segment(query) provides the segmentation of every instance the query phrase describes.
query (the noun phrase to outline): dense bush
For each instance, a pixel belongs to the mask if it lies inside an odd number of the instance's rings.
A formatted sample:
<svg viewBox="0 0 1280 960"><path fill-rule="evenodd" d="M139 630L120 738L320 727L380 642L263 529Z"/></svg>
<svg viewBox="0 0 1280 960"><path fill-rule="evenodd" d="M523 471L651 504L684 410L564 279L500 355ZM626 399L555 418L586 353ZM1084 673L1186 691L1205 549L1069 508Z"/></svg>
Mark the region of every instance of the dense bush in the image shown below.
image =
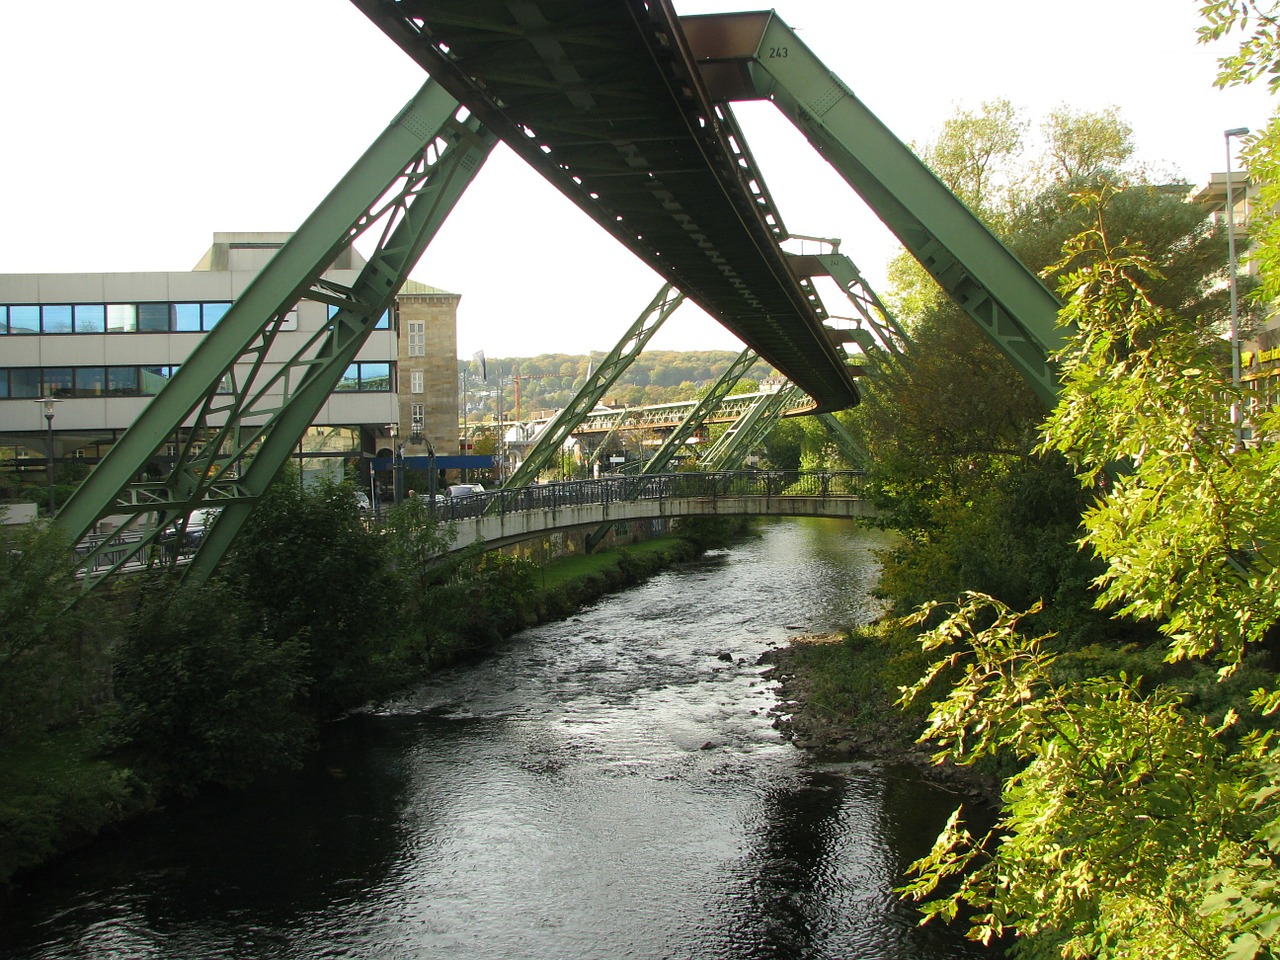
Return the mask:
<svg viewBox="0 0 1280 960"><path fill-rule="evenodd" d="M108 638L103 631L105 597L90 597L73 607L68 604L76 589L73 558L65 540L54 530L40 524L17 532L0 551L0 747L32 732L72 721L100 695L107 675Z"/></svg>
<svg viewBox="0 0 1280 960"><path fill-rule="evenodd" d="M187 794L206 784L241 786L265 770L299 764L309 747L314 723L304 709L306 646L296 638L277 639L259 630L260 611L247 603L235 588L223 580L175 587L162 579L145 593L117 655L115 677L117 712L115 728L127 755L152 783Z"/></svg>
<svg viewBox="0 0 1280 960"><path fill-rule="evenodd" d="M324 483L303 489L287 471L269 489L239 535L224 564L224 577L236 584L240 595L252 610L262 633L278 642L297 641L304 652L305 694L310 709L320 717L332 716L386 694L397 675L391 655L399 625L400 593L389 550L379 537L369 535L361 521L348 487Z"/></svg>

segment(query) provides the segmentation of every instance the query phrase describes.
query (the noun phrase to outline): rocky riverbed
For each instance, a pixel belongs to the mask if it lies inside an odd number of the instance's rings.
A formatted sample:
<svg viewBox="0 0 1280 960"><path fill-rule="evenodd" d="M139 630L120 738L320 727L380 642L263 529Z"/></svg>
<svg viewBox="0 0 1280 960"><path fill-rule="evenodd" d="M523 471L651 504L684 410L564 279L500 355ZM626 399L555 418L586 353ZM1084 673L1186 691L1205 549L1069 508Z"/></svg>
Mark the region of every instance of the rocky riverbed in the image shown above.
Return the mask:
<svg viewBox="0 0 1280 960"><path fill-rule="evenodd" d="M834 762L864 759L890 760L910 763L937 784L964 796L967 801L993 807L998 804L1000 781L999 777L950 764L935 764L932 759L933 747L916 742L917 731L909 719L887 701L872 722L814 709L810 696L816 681L803 654L805 645L842 643L846 640L844 633L801 634L792 637L787 645L771 648L758 661L769 666L764 675L778 683L778 704L774 711L774 725L797 746L821 760Z"/></svg>

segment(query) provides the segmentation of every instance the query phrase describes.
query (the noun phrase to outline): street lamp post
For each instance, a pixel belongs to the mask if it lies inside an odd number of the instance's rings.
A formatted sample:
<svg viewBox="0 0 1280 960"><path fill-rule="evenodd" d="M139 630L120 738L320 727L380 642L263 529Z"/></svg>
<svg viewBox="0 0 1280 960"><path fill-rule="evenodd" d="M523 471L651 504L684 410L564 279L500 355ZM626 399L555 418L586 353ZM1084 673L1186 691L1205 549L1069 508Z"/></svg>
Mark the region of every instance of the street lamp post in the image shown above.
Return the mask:
<svg viewBox="0 0 1280 960"><path fill-rule="evenodd" d="M1239 395L1241 387L1241 354L1238 319L1237 259L1235 239L1235 206L1233 193L1231 143L1233 137L1240 137L1249 134L1249 128L1240 127L1226 130L1224 136L1226 147L1226 201L1229 265L1230 339L1231 340L1233 396L1230 415L1234 433L1236 450L1243 449L1244 441Z"/></svg>
<svg viewBox="0 0 1280 960"><path fill-rule="evenodd" d="M428 477L427 488L429 509L433 515L436 510L436 497L438 485L438 479L436 465L436 452L431 441L426 439L428 462Z"/></svg>
<svg viewBox="0 0 1280 960"><path fill-rule="evenodd" d="M397 506L402 499L403 443L396 444L396 439L398 432L398 424L391 423L386 426L393 444L391 472L393 501Z"/></svg>
<svg viewBox="0 0 1280 960"><path fill-rule="evenodd" d="M462 379L463 397L462 412L462 427L461 454L465 456L469 454L468 431L468 393L469 365L463 368ZM467 482L469 478L469 469L464 465L462 473L462 482Z"/></svg>
<svg viewBox="0 0 1280 960"><path fill-rule="evenodd" d="M46 396L34 401L42 405L43 415L46 422L47 467L48 487L48 515L52 519L55 513L55 473L53 424L55 404L61 402L61 398Z"/></svg>

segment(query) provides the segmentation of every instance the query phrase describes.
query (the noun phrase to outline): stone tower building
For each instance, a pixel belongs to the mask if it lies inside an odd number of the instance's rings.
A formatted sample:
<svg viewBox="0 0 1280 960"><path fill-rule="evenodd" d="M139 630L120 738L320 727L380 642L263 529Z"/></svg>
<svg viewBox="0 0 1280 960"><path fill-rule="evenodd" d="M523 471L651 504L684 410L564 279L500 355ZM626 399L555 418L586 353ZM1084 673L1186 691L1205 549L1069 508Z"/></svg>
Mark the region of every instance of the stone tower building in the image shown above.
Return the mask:
<svg viewBox="0 0 1280 960"><path fill-rule="evenodd" d="M456 357L456 316L461 296L411 280L403 285L397 298L399 321L398 391L399 411L398 436L404 440L405 456L426 455L429 441L439 456L451 456L458 453L458 383Z"/></svg>

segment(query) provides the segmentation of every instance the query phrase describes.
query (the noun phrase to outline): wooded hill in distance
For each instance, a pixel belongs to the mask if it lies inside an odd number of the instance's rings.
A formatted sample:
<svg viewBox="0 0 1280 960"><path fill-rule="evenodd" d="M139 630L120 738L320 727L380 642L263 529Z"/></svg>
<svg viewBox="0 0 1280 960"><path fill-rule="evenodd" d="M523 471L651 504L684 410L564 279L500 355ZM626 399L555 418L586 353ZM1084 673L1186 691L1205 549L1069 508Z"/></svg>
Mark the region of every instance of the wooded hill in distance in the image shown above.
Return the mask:
<svg viewBox="0 0 1280 960"><path fill-rule="evenodd" d="M512 417L515 407L515 379L519 380L521 414L526 418L566 406L604 355L575 355L555 353L528 358L486 358L485 367L487 379L483 379L480 363L467 359L458 360L459 376L466 375L470 415L482 417L497 410L495 392L501 377L504 415ZM612 406L639 406L693 399L716 382L739 355L729 351L658 351L643 353L625 370L603 401ZM764 378L778 375L770 365L760 360L740 382L733 392L753 392Z"/></svg>

